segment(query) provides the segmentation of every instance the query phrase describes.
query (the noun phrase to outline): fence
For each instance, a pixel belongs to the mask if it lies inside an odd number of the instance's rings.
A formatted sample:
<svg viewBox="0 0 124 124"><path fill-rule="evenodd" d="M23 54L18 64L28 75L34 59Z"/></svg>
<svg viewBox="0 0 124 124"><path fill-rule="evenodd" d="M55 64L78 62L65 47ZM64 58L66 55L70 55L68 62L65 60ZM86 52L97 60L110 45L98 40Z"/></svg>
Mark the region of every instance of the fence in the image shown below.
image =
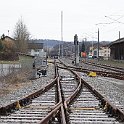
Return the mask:
<svg viewBox="0 0 124 124"><path fill-rule="evenodd" d="M7 75L12 73L21 69L21 65L19 63L17 64L18 63L13 63L9 62L6 64L3 62L1 62L0 65L0 77L3 77Z"/></svg>

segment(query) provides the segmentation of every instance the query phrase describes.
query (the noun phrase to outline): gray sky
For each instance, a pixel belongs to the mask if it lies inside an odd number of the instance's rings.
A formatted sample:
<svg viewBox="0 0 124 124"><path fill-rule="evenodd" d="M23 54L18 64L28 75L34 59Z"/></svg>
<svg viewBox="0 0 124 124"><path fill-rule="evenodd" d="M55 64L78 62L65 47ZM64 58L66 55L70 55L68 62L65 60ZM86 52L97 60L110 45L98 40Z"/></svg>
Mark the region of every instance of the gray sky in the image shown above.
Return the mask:
<svg viewBox="0 0 124 124"><path fill-rule="evenodd" d="M8 29L9 31L9 36L12 36L16 22L22 17L22 18L28 29L32 37L32 38L43 39L52 39L61 40L61 11L63 11L63 40L66 41L73 41L73 38L75 34L77 34L80 42L83 38L87 38L87 40L97 40L97 31L99 27L100 33L100 41L105 40L113 41L119 38L119 30L121 33L121 37L124 37L124 0L0 0L0 35L4 34L8 36ZM118 21L113 21L116 20ZM103 24L106 23L108 24Z"/></svg>

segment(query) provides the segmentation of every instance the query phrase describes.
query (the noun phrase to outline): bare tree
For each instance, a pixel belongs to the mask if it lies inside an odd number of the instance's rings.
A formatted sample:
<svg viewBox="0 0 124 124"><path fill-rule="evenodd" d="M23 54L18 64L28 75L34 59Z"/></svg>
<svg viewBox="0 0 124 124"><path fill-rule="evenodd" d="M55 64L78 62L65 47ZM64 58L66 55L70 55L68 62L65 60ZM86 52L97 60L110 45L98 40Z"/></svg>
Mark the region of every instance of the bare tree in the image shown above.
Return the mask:
<svg viewBox="0 0 124 124"><path fill-rule="evenodd" d="M14 35L14 39L15 37L16 43L17 51L20 52L26 53L28 48L28 41L30 36L29 31L28 31L26 26L23 22L22 19L19 19L15 26Z"/></svg>

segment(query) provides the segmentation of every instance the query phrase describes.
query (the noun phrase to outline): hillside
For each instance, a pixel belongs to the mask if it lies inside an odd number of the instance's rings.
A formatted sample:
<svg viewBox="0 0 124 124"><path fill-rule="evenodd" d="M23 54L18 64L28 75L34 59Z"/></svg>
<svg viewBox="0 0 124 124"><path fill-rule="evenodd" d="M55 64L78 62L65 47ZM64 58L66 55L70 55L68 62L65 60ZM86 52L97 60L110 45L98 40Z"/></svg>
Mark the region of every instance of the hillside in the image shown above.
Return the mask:
<svg viewBox="0 0 124 124"><path fill-rule="evenodd" d="M39 43L43 43L45 48L46 47L52 48L57 45L60 44L62 44L64 41L63 42L58 40L44 39L33 39L28 42L33 43L31 42Z"/></svg>

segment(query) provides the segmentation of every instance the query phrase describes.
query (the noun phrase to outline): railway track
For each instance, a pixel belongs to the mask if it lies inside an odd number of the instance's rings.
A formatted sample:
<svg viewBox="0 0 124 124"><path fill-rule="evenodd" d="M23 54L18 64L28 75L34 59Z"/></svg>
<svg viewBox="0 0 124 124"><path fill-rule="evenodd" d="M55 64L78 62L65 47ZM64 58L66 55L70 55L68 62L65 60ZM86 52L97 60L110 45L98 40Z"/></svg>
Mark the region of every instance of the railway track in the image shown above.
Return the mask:
<svg viewBox="0 0 124 124"><path fill-rule="evenodd" d="M10 123L8 124L13 124L28 123L37 123L48 114L51 110L54 105L55 107L56 102L55 101L55 86L52 87L52 88L43 94L36 98L31 101L31 104L28 105L19 109L20 110L16 111L10 115L8 116L1 116L0 119L0 123L3 124Z"/></svg>
<svg viewBox="0 0 124 124"><path fill-rule="evenodd" d="M100 104L101 106L100 98L95 95L97 94L93 94L93 92L86 86L81 83L81 86L79 82L76 83L80 85L79 88L74 82L74 80L72 84L72 79L75 80L72 78L70 78L69 74L67 77L67 74L64 78L64 75L60 81L60 82L62 86L62 90L64 98L65 97L66 115L67 115L66 119L68 124L87 124L111 124L116 123L114 124L119 124L115 118L109 116L112 114L106 114L105 106L104 108L101 108ZM77 91L81 91L77 93L74 91L73 90L72 85L76 90L77 87ZM75 97L75 99L73 95L77 96ZM70 94L69 96L66 94ZM65 83L66 81L66 85Z"/></svg>
<svg viewBox="0 0 124 124"><path fill-rule="evenodd" d="M101 68L102 68L113 71L124 74L124 68L117 67L106 65L104 63L104 65L96 63L88 62L89 61L83 63L86 64L94 66Z"/></svg>
<svg viewBox="0 0 124 124"><path fill-rule="evenodd" d="M26 97L7 106L0 108L0 115L1 113L0 120L0 124L26 124L30 123L32 124L37 123L45 117L53 108L57 103L56 96L56 78L54 81L50 83L46 86L44 87L40 90Z"/></svg>
<svg viewBox="0 0 124 124"><path fill-rule="evenodd" d="M58 62L66 67L76 71L83 72L88 74L90 72L96 72L97 75L100 75L106 77L111 77L117 79L124 80L124 74L123 70L117 71L119 69L116 70L112 68L110 69L111 68L106 68L106 70L102 70L101 69L99 65L99 69L97 68L98 69L94 69L92 68L91 64L93 63L87 64L85 65L90 65L91 67L88 68L88 66L86 69L84 64L83 66L81 65L78 67L66 64L64 64L64 62L60 60L60 62ZM105 67L103 68L105 69Z"/></svg>
<svg viewBox="0 0 124 124"><path fill-rule="evenodd" d="M80 94L76 100L70 105L69 106L69 123L72 124L76 123L81 124L83 123L87 124L91 123L92 124L111 124L115 123L114 124L118 123L115 118L111 117L107 117L109 116L101 109L99 105L100 105L100 103L99 99L98 99L85 87L83 87Z"/></svg>
<svg viewBox="0 0 124 124"><path fill-rule="evenodd" d="M19 105L23 107L18 107L18 111L16 111L17 107L18 104L16 103L0 108L0 123L3 124L26 124L31 123L46 124L50 123L51 124L80 124L78 123L85 124L89 123L94 124L117 124L121 123L118 121L124 121L124 113L110 103L110 101L108 100L100 94L82 79L81 78L76 72L69 70L65 67L59 65L59 67L56 65L55 71L56 77L54 81L35 93L30 95L23 99L19 100Z"/></svg>

